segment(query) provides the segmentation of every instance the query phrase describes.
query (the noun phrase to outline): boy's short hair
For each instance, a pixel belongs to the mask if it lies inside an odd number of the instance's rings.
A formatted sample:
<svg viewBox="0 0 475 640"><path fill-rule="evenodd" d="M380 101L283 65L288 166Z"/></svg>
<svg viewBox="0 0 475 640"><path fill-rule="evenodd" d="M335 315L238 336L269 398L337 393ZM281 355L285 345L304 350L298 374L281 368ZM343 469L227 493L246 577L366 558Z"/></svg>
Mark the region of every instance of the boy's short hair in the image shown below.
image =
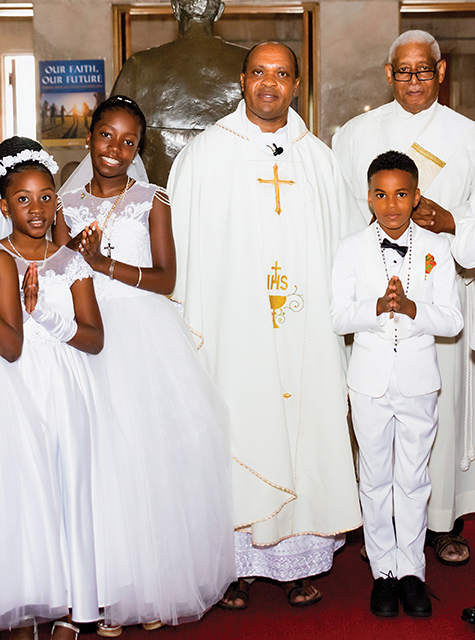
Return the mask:
<svg viewBox="0 0 475 640"><path fill-rule="evenodd" d="M368 169L367 176L368 186L373 175L381 171L401 170L412 175L417 185L419 176L418 168L413 160L405 154L394 150L390 150L377 156L371 163Z"/></svg>

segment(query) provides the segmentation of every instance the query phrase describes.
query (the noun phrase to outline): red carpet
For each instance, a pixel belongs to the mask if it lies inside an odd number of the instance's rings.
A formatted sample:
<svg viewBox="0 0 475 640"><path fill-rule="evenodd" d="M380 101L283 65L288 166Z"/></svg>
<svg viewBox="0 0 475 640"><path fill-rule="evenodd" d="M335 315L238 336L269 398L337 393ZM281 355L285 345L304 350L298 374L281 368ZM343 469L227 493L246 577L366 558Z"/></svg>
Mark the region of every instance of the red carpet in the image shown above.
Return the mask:
<svg viewBox="0 0 475 640"><path fill-rule="evenodd" d="M314 606L299 609L290 607L286 602L283 591L272 583L256 582L251 586L249 609L239 612L214 608L199 622L147 632L138 627L128 627L121 636L121 640L201 640L210 639L235 640L422 640L474 640L474 628L460 620L462 608L475 604L475 516L465 517L464 537L468 539L474 554L469 563L462 567L446 567L436 561L432 549L427 549L427 583L441 601L433 600L433 616L428 619L413 619L401 613L397 619L382 619L374 617L369 610L369 599L372 581L368 566L360 560L359 551L362 540L361 530L348 534L346 546L336 555L332 571L316 579L314 583L323 595L322 601ZM83 628L80 638L84 640L98 640L91 625ZM41 630L42 640L47 640L48 626Z"/></svg>

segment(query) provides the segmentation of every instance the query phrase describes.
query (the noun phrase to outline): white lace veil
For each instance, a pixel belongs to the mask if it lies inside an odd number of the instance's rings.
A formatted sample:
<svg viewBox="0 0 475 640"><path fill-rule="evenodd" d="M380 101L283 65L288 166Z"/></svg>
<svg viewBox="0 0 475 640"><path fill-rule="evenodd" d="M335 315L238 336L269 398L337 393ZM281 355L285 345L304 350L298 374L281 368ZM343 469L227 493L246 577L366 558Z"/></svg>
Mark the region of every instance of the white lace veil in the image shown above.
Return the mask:
<svg viewBox="0 0 475 640"><path fill-rule="evenodd" d="M90 152L87 155L58 191L58 195L84 187L92 178L93 172ZM137 181L147 183L149 182L145 167L141 158L138 154L135 159L135 164L130 165L127 172L129 176Z"/></svg>

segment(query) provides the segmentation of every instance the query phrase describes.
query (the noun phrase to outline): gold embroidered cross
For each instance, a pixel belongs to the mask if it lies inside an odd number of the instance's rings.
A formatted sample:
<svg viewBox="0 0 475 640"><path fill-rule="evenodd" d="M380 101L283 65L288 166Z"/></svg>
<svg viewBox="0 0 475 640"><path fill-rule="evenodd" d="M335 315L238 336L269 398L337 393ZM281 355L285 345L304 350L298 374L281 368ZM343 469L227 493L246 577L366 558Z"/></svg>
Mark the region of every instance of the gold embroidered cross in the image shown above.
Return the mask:
<svg viewBox="0 0 475 640"><path fill-rule="evenodd" d="M292 180L280 180L278 176L278 166L276 163L273 168L274 179L268 180L257 178L258 182L262 184L274 184L275 188L275 195L276 207L275 211L279 216L282 211L280 201L280 184L287 184L292 185L296 183Z"/></svg>

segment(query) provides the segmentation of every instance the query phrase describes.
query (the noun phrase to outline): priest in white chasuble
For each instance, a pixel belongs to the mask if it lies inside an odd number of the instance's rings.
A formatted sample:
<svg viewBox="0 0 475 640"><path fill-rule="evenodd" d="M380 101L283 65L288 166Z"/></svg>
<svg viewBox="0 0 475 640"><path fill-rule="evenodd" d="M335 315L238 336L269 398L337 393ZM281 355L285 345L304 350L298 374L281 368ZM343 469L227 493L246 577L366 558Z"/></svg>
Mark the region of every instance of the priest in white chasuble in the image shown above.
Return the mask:
<svg viewBox="0 0 475 640"><path fill-rule="evenodd" d="M308 131L302 119L289 106L299 86L297 57L284 44L266 43L251 49L240 78L244 97L237 110L200 134L179 154L171 170L169 185L178 269L175 297L183 301L187 323L205 340L198 352L228 405L231 415L237 575L241 577L265 576L283 582L289 603L300 606L318 601L320 594L307 578L330 568L334 551L345 542L342 533L359 526L361 522L347 423L344 342L333 333L330 312L330 284L332 260L340 237L364 226L364 220L346 185L331 150ZM227 608L243 608L247 605L249 581L240 580L228 590L221 604Z"/></svg>
<svg viewBox="0 0 475 640"><path fill-rule="evenodd" d="M453 239L458 223L467 211L470 197L475 191L475 122L438 103L439 86L444 79L446 64L441 58L439 45L431 35L423 31L407 31L393 43L385 69L387 80L393 90L395 101L351 119L335 134L332 145L353 192L368 220L370 216L368 205L366 172L371 161L379 154L392 149L409 154L417 164L420 175L421 203L413 216L415 222L436 233L445 232ZM466 320L463 332L456 339L438 339L438 355L443 385L439 398L439 426L430 462L432 489L428 514L429 529L440 534L451 531L458 516L475 511L475 465L469 466L473 452L466 444L473 442L474 418L474 362L470 354L470 321L475 294L473 282L475 273L459 269L459 290ZM457 536L461 527L458 522L450 535L432 535L432 544L439 560L448 564L461 564L468 561L469 551L467 544Z"/></svg>

